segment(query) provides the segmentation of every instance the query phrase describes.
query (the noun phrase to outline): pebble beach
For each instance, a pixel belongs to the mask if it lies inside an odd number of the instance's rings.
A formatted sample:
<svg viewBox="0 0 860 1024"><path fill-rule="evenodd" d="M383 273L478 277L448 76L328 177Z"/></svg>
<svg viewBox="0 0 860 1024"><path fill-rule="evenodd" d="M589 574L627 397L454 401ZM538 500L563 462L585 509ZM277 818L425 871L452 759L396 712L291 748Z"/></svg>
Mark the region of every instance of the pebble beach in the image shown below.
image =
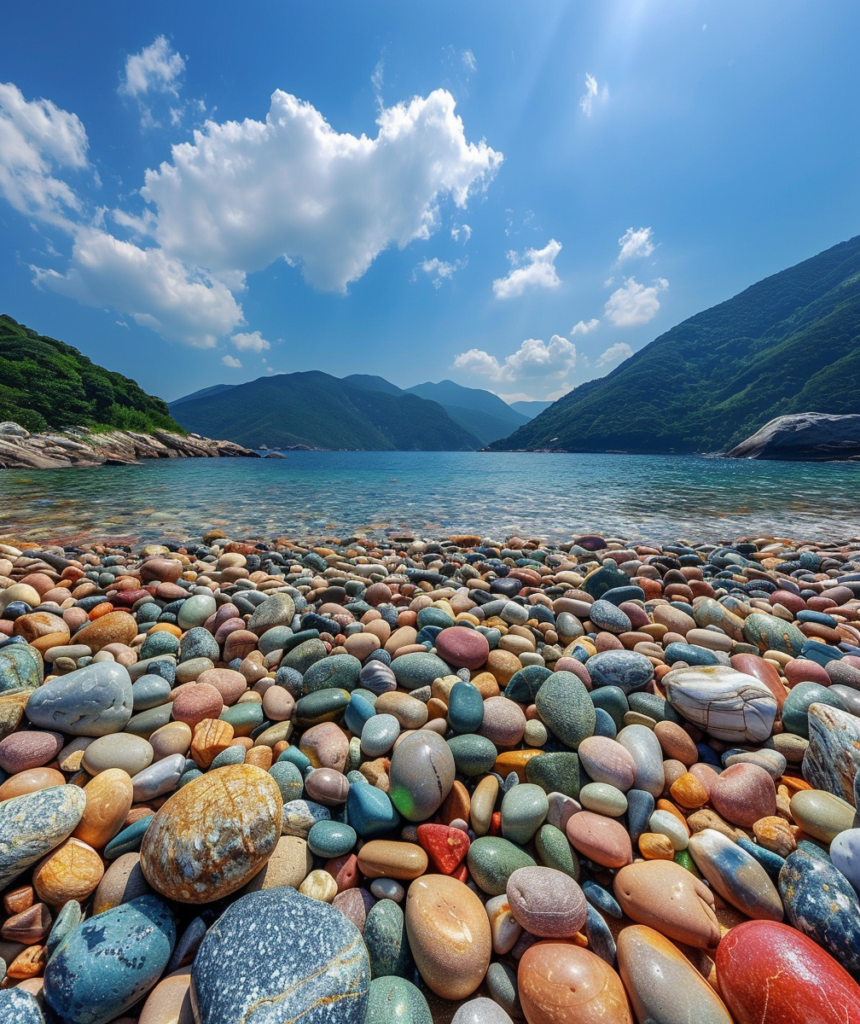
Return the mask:
<svg viewBox="0 0 860 1024"><path fill-rule="evenodd" d="M768 536L653 544L593 533L564 541L519 536L346 536L252 542L211 530L184 542L51 544L8 536L0 545L0 1018L3 1024L360 1024L860 1024L860 536L806 542Z"/></svg>

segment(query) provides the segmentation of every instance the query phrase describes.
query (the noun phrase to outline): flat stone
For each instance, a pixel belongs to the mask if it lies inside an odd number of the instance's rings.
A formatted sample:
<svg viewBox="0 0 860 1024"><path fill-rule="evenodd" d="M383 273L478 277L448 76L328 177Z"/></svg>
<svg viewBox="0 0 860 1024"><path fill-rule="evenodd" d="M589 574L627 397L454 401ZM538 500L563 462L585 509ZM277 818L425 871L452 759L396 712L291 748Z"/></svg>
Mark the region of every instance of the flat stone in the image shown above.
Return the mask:
<svg viewBox="0 0 860 1024"><path fill-rule="evenodd" d="M173 915L164 901L154 896L143 896L128 903L93 917L79 925L56 952L45 970L44 993L46 1003L65 1020L79 1024L107 1024L133 1005L152 988L168 964L176 939Z"/></svg>
<svg viewBox="0 0 860 1024"><path fill-rule="evenodd" d="M618 937L617 950L619 972L631 1001L637 1019L655 1024L688 1024L691 1020L699 1024L733 1024L732 1018L720 997L675 945L653 928L642 925L633 925L622 930Z"/></svg>
<svg viewBox="0 0 860 1024"><path fill-rule="evenodd" d="M208 931L199 948L192 967L192 996L197 1024L283 1024L287 1011L291 1018L317 1024L364 1024L370 980L368 955L359 931L340 911L287 887L247 894L231 904Z"/></svg>
<svg viewBox="0 0 860 1024"><path fill-rule="evenodd" d="M281 831L282 801L277 785L268 773L252 765L242 764L213 770L180 789L159 810L146 832L141 848L141 868L147 880L157 892L181 903L204 903L219 899L241 888L266 862L274 850Z"/></svg>
<svg viewBox="0 0 860 1024"><path fill-rule="evenodd" d="M754 677L723 666L672 669L660 680L670 704L688 720L715 738L729 742L742 744L763 742L770 737L778 706L776 698L767 686Z"/></svg>
<svg viewBox="0 0 860 1024"><path fill-rule="evenodd" d="M33 724L41 728L52 729L71 735L96 737L118 732L125 728L132 714L133 702L132 685L127 668L115 662L94 663L50 681L33 692L27 705L26 715Z"/></svg>
<svg viewBox="0 0 860 1024"><path fill-rule="evenodd" d="M65 840L75 829L82 817L86 803L85 791L75 786L63 785L25 794L5 801L0 816L0 889L4 888L21 873L34 864Z"/></svg>

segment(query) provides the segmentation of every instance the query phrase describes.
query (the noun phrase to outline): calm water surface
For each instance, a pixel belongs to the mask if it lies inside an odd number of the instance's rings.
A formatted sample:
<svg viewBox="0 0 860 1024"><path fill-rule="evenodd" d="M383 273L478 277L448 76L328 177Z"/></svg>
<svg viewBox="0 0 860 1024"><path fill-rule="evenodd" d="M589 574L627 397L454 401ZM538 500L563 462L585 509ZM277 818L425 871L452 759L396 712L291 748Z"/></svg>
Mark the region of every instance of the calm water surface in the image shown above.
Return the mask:
<svg viewBox="0 0 860 1024"><path fill-rule="evenodd" d="M515 533L560 541L589 530L631 539L712 541L756 534L820 540L860 535L860 465L777 463L708 459L698 457L497 453L294 452L282 460L159 460L132 467L0 472L0 537L47 542L110 540L131 542L199 537L204 529L219 527L233 537L270 539L276 536L313 537L404 531L426 536L465 532L501 537Z"/></svg>

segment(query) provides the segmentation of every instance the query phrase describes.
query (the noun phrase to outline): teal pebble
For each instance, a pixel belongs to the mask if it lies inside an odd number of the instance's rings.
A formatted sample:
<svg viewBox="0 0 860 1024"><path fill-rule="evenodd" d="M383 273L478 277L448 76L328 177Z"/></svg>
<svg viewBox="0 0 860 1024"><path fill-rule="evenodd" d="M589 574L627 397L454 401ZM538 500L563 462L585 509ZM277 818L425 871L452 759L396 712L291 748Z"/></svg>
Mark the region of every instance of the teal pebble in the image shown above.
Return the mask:
<svg viewBox="0 0 860 1024"><path fill-rule="evenodd" d="M230 746L217 754L211 763L210 770L214 770L229 765L244 764L246 752L244 747L238 746Z"/></svg>
<svg viewBox="0 0 860 1024"><path fill-rule="evenodd" d="M348 819L351 825L362 838L371 839L397 828L401 820L387 793L374 786L368 785L358 785L350 787L346 805Z"/></svg>
<svg viewBox="0 0 860 1024"><path fill-rule="evenodd" d="M369 996L363 1024L408 1024L433 1024L433 1019L425 997L415 985L405 979L392 976L387 976L372 980L369 987Z"/></svg>
<svg viewBox="0 0 860 1024"><path fill-rule="evenodd" d="M413 964L406 932L405 916L400 906L391 899L382 899L372 907L367 916L363 933L363 938L368 951L372 978L394 976L408 979L412 975Z"/></svg>
<svg viewBox="0 0 860 1024"><path fill-rule="evenodd" d="M460 734L475 733L480 729L483 719L484 710L483 699L479 690L473 684L465 682L458 682L452 688L449 696L448 717L449 724L455 733Z"/></svg>
<svg viewBox="0 0 860 1024"><path fill-rule="evenodd" d="M319 820L310 829L307 840L311 852L318 856L328 859L339 857L349 853L353 848L357 840L356 830L347 824L329 820Z"/></svg>
<svg viewBox="0 0 860 1024"><path fill-rule="evenodd" d="M331 688L342 689L350 692L358 686L361 663L355 656L347 654L329 656L311 665L303 675L303 693L308 694Z"/></svg>
<svg viewBox="0 0 860 1024"><path fill-rule="evenodd" d="M113 860L125 853L139 851L143 837L155 815L149 815L128 826L116 835L104 848L103 855L107 860Z"/></svg>
<svg viewBox="0 0 860 1024"><path fill-rule="evenodd" d="M297 765L287 760L279 760L269 768L269 773L275 781L280 791L283 802L287 803L301 798L303 793L304 785L302 773Z"/></svg>
<svg viewBox="0 0 860 1024"><path fill-rule="evenodd" d="M535 784L525 783L514 787L505 794L501 806L501 827L503 837L521 846L529 842L545 819L549 808L547 795L542 788Z"/></svg>
<svg viewBox="0 0 860 1024"><path fill-rule="evenodd" d="M447 742L453 756L457 772L467 776L477 776L486 774L492 770L498 755L497 749L490 739L472 734L451 737Z"/></svg>
<svg viewBox="0 0 860 1024"><path fill-rule="evenodd" d="M285 762L289 762L293 764L303 772L307 769L312 767L312 763L308 757L302 753L298 747L294 746L290 746L280 754L277 763Z"/></svg>
<svg viewBox="0 0 860 1024"><path fill-rule="evenodd" d="M808 715L809 707L815 703L825 704L845 711L844 703L834 694L830 693L829 688L813 682L804 682L793 687L786 698L782 711L782 719L785 731L809 739L809 720Z"/></svg>

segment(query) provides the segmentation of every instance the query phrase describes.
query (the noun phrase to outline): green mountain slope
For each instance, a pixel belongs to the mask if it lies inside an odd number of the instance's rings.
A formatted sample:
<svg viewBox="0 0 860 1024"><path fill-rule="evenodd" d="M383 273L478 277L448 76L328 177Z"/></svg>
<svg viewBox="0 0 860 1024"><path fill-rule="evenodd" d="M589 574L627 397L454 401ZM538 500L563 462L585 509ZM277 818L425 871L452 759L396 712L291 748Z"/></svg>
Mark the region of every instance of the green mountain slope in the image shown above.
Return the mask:
<svg viewBox="0 0 860 1024"><path fill-rule="evenodd" d="M108 427L146 432L158 429L174 431L180 429L162 399L146 394L135 381L97 365L74 348L60 341L40 335L6 315L0 315L0 420L15 421L32 432L77 425L93 428Z"/></svg>
<svg viewBox="0 0 860 1024"><path fill-rule="evenodd" d="M663 334L603 378L577 388L506 439L489 446L496 450L557 448L572 451L690 452L724 450L741 441L774 417L795 412L860 413L860 235L758 283L733 298L696 315Z"/></svg>
<svg viewBox="0 0 860 1024"><path fill-rule="evenodd" d="M409 388L408 392L441 404L455 421L479 438L483 445L504 437L527 421L528 417L514 410L495 394L481 389L467 388L447 379L437 383L426 382Z"/></svg>
<svg viewBox="0 0 860 1024"><path fill-rule="evenodd" d="M473 450L481 446L479 440L454 422L440 405L409 394L393 394L356 387L319 370L265 377L199 398L190 398L172 406L175 417L187 429L210 437L213 433L249 447L286 447L302 444L320 448L378 450Z"/></svg>

